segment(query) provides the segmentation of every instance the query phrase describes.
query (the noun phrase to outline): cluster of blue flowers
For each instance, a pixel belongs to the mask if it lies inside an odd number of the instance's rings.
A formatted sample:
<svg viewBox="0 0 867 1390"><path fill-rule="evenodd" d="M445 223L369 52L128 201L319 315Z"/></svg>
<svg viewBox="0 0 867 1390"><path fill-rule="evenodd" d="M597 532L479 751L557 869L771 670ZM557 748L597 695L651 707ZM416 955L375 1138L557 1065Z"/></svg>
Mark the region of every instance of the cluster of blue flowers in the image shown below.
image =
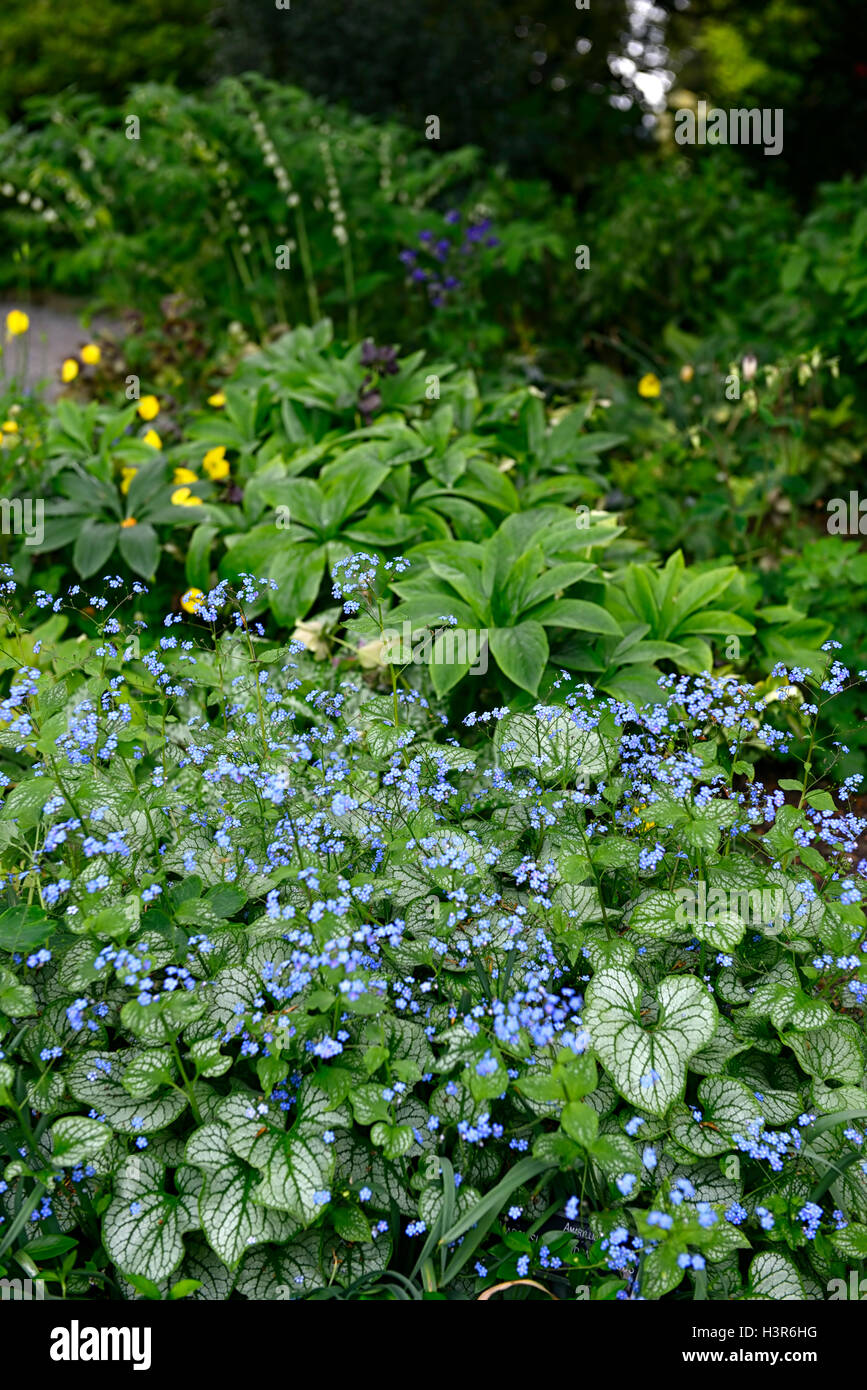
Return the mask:
<svg viewBox="0 0 867 1390"><path fill-rule="evenodd" d="M632 930L630 912L646 889L667 890L699 871L666 809L687 805L731 857L750 853L779 822L785 796L754 781L740 786L700 749L714 737L735 762L750 749L786 753L792 736L769 717L805 674L783 671L776 701L728 676L664 676L657 704L641 709L561 676L562 702L535 706L529 743L503 707L465 715L461 740L445 737L440 715L417 689L400 689L385 698L336 672L316 688L300 642L276 651L244 611L258 603L265 582L246 576L238 593L218 584L191 615L171 614L152 650L139 657L115 618L91 597L107 670L101 688L78 701L35 772L57 780L41 798L44 830L5 876L10 891L29 891L76 942L71 968L53 943L16 956L43 1008L60 1001L34 1053L43 1071L63 1071L78 1040L94 1046L132 1016L145 1037L154 1017L195 1012L197 1029L183 1045L215 1047L251 1096L247 1117L267 1127L269 1105L295 1119L305 1078L324 1076L369 1146L351 1182L342 1125L332 1118L315 1132L331 1163L309 1196L318 1222L353 1193L374 1212L369 1228L379 1242L428 1234L424 1218L392 1226L382 1147L390 1143L408 1170L426 1154L449 1155L474 1190L543 1141L567 1142L558 1113L574 1100L567 1078L594 1047L584 987L609 962L625 962L650 995L660 972L697 978L728 1020L762 980L768 935L710 952L698 937L661 943ZM633 1105L623 1111L609 1077L597 1117L606 1178L597 1195L619 1209L600 1245L627 1298L641 1298L641 1262L690 1215L694 1240L676 1259L683 1273L706 1269L701 1244L720 1223L771 1230L783 1219L769 1196L762 1207L746 1191L711 1204L693 1176L674 1176L664 1128L651 1116L665 1064L654 1054L628 1091ZM866 998L864 930L857 923L867 865L850 863L866 822L821 800L805 806L788 851L764 850L773 874L801 849L802 867L784 873L793 895L785 925L801 966L820 975L822 996L850 1015ZM817 1118L810 1108L788 1130L767 1128L758 1091L756 1116L733 1132L710 1125L764 1190L771 1175L791 1183L808 1157L802 1131ZM359 553L334 566L333 593L348 615L377 611L408 562ZM30 665L17 671L1 714L23 750L31 745L45 673ZM159 738L128 691L142 666L172 718ZM576 788L563 730L603 753L607 770ZM846 1223L848 1211L829 1215L799 1187L793 1206L804 1241L815 1242L824 1222ZM518 1275L573 1267L554 1243L510 1258ZM132 1152L157 1150L142 1107L124 1130ZM647 1194L653 1239L633 1233L624 1208ZM830 905L838 911L833 950L813 927ZM85 1075L95 1085L123 1069L97 1055ZM508 1197L508 1218L516 1221L535 1199L525 1188ZM849 674L835 661L822 689L831 697ZM583 884L563 870L566 857L588 864ZM861 1151L865 1134L850 1123L841 1138ZM819 849L829 868L824 885L810 868ZM654 1009L643 999L636 1027L652 1027ZM624 855L614 873L603 857L607 846ZM79 1164L72 1181L91 1182L95 1168ZM486 1280L495 1268L487 1252L475 1273ZM64 602L42 593L38 603L59 612Z"/></svg>

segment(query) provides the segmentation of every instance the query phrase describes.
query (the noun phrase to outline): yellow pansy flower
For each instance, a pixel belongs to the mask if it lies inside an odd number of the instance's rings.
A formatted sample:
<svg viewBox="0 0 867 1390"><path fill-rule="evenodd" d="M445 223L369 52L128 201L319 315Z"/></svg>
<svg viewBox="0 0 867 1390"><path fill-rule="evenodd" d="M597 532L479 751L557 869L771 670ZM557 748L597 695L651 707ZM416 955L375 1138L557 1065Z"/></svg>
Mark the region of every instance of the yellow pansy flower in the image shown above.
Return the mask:
<svg viewBox="0 0 867 1390"><path fill-rule="evenodd" d="M652 373L647 373L640 380L638 384L638 392L641 397L650 399L658 397L661 392L661 384L657 376Z"/></svg>
<svg viewBox="0 0 867 1390"><path fill-rule="evenodd" d="M0 427L4 433L16 433L20 430L17 422L7 418Z"/></svg>
<svg viewBox="0 0 867 1390"><path fill-rule="evenodd" d="M177 484L195 483L198 479L197 474L192 470L184 467L178 467L174 469L173 482Z"/></svg>
<svg viewBox="0 0 867 1390"><path fill-rule="evenodd" d="M189 487L184 486L175 490L171 495L170 500L173 505L182 506L188 506L201 505L202 499L192 493Z"/></svg>
<svg viewBox="0 0 867 1390"><path fill-rule="evenodd" d="M75 379L79 373L79 364L74 358L68 358L63 361L61 368L61 378L64 383L69 383Z"/></svg>
<svg viewBox="0 0 867 1390"><path fill-rule="evenodd" d="M158 450L162 449L162 442L158 433L154 430L150 428L143 437L143 442Z"/></svg>
<svg viewBox="0 0 867 1390"><path fill-rule="evenodd" d="M7 334L11 337L21 336L28 331L30 323L29 317L25 312L18 310L12 310L7 314L6 321Z"/></svg>
<svg viewBox="0 0 867 1390"><path fill-rule="evenodd" d="M183 610L189 613L194 614L201 606L204 599L204 593L200 589L193 587L186 591L181 600L181 606Z"/></svg>
<svg viewBox="0 0 867 1390"><path fill-rule="evenodd" d="M120 486L121 493L125 495L129 492L130 485L133 479L136 475L138 471L138 467L128 466L122 466L122 480Z"/></svg>
<svg viewBox="0 0 867 1390"><path fill-rule="evenodd" d="M207 398L207 403L214 408L219 408L225 405L226 399L225 395L222 391L218 391Z"/></svg>
<svg viewBox="0 0 867 1390"><path fill-rule="evenodd" d="M153 395L146 395L139 401L137 409L140 417L146 421L150 421L154 419L159 412L160 406L157 397Z"/></svg>
<svg viewBox="0 0 867 1390"><path fill-rule="evenodd" d="M98 365L101 360L101 350L99 346L95 344L88 344L82 347L80 355L83 362L87 365Z"/></svg>
<svg viewBox="0 0 867 1390"><path fill-rule="evenodd" d="M203 467L205 471L212 480L217 480L227 477L230 471L229 464L225 457L225 446L217 446L207 451L203 459Z"/></svg>
<svg viewBox="0 0 867 1390"><path fill-rule="evenodd" d="M120 523L122 529L126 529L134 526L138 524L136 519L132 517L128 517Z"/></svg>

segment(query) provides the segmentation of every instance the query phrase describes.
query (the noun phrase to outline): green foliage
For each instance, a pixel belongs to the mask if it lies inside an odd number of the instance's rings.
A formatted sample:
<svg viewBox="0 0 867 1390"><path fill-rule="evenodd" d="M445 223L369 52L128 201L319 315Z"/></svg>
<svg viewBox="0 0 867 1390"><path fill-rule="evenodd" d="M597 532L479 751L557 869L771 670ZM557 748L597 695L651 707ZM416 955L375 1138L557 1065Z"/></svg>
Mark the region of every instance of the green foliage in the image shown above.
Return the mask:
<svg viewBox="0 0 867 1390"><path fill-rule="evenodd" d="M444 1295L470 1299L499 1280L532 1277L563 1299L780 1297L818 1298L864 1256L867 1197L860 1144L867 1111L863 1026L865 917L846 854L856 818L805 773L799 803L775 809L754 777L754 761L787 741L775 703L761 690L697 675L640 712L558 679L545 706L483 714L452 731L433 690L382 695L344 666L319 665L298 645L277 648L250 620L257 587L211 592L207 612L141 634L121 587L107 580L111 609L89 618L73 595L61 615L91 628L72 661L63 643L46 642L45 667L8 676L0 766L6 785L0 851L9 907L0 919L0 1096L5 1108L0 1268L22 1264L60 1297L293 1298ZM372 595L377 582L362 556L339 568L342 591ZM810 698L832 697L839 673L798 678ZM4 571L7 624L28 640ZM590 1230L583 1244L563 1228L562 1210ZM472 568L451 577L470 592Z"/></svg>
<svg viewBox="0 0 867 1390"><path fill-rule="evenodd" d="M170 80L198 84L213 47L208 22L211 6L208 0L140 0L133 23L129 9L119 0L94 0L85 7L69 6L62 26L57 25L57 13L50 0L33 0L32 4L5 11L0 22L0 85L4 110L9 113L31 98L44 100L45 93L59 93L73 85L83 90L98 92L105 103L120 102L130 84L146 78L153 81Z"/></svg>

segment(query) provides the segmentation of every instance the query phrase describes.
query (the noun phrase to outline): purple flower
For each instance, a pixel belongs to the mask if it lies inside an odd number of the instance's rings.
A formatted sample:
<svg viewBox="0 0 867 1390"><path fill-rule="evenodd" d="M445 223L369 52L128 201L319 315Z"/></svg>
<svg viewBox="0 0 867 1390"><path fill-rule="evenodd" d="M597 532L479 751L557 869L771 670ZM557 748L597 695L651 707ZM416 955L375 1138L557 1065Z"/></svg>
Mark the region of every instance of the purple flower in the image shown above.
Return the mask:
<svg viewBox="0 0 867 1390"><path fill-rule="evenodd" d="M406 265L413 265L417 258L417 253L411 249L404 249L399 254L399 259Z"/></svg>
<svg viewBox="0 0 867 1390"><path fill-rule="evenodd" d="M453 209L446 212L444 220L451 225L457 224L460 220L460 211Z"/></svg>

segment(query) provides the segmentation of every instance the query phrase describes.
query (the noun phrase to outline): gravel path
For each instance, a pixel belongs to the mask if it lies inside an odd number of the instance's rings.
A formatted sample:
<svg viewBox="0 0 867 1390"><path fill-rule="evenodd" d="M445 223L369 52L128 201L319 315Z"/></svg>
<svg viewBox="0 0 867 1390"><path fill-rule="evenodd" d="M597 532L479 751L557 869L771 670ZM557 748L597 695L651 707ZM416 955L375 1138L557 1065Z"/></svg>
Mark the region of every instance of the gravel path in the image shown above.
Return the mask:
<svg viewBox="0 0 867 1390"><path fill-rule="evenodd" d="M102 315L95 315L86 330L82 323L83 306L72 301L59 301L42 305L27 304L23 299L4 299L0 300L0 335L3 347L3 357L0 361L0 372L5 365L6 376L17 370L20 361L26 360L25 385L29 391L39 391L52 400L62 388L59 377L60 366L65 357L75 357L83 344L92 340L99 329L119 330L119 322ZM8 344L5 339L5 322L7 313L13 309L23 309L31 319L26 339L19 338Z"/></svg>

